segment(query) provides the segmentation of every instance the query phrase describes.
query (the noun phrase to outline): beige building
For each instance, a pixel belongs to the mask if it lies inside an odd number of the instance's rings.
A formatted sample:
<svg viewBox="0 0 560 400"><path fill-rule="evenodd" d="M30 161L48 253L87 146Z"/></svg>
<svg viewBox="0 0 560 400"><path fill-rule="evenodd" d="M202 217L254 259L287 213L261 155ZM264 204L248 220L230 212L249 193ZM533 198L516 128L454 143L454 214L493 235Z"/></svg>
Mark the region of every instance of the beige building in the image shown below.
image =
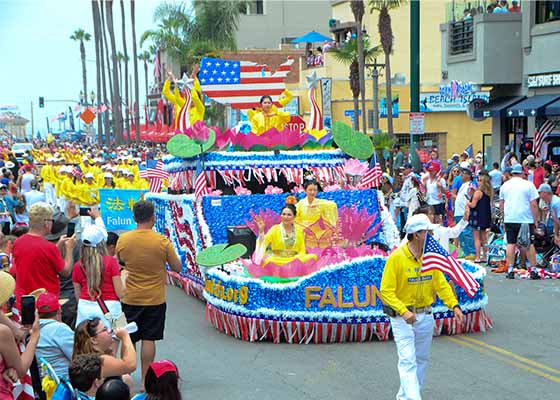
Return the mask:
<svg viewBox="0 0 560 400"><path fill-rule="evenodd" d="M18 140L24 140L26 137L26 131L29 120L26 119L16 114L9 112L0 115L0 128L6 131Z"/></svg>
<svg viewBox="0 0 560 400"><path fill-rule="evenodd" d="M281 43L288 43L292 40L310 31L314 30L329 37L329 21L331 17L331 1L327 0L250 0L245 15L241 15L237 37L237 45L239 49L257 48L262 49L277 49Z"/></svg>

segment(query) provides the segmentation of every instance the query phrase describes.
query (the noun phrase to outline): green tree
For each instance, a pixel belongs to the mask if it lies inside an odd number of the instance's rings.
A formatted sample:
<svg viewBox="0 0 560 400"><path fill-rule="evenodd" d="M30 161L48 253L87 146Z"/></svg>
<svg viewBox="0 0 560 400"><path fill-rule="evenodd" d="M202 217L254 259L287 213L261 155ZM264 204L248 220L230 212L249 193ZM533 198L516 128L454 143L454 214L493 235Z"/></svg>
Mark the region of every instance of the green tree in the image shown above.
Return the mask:
<svg viewBox="0 0 560 400"><path fill-rule="evenodd" d="M387 124L389 136L393 137L394 135L392 111L392 99L391 76L391 70L390 57L393 50L393 42L394 38L392 28L391 17L389 11L400 7L400 5L405 3L405 0L369 0L370 12L377 11L379 12L378 24L378 31L380 36L380 40L385 56L386 97L387 111Z"/></svg>
<svg viewBox="0 0 560 400"><path fill-rule="evenodd" d="M391 150L393 146L396 142L395 138L390 136L387 132L382 132L373 135L372 138L373 147L377 157L383 170L386 170L385 158L383 156L384 150Z"/></svg>
<svg viewBox="0 0 560 400"><path fill-rule="evenodd" d="M69 38L73 40L79 42L79 46L82 65L83 92L85 96L86 100L87 105L87 83L86 60L86 55L84 42L90 41L91 35L87 33L82 29L77 29Z"/></svg>
<svg viewBox="0 0 560 400"><path fill-rule="evenodd" d="M349 83L353 98L354 107L353 129L359 132L359 107L360 85L359 71L358 50L358 43L357 39L351 39L338 48L333 47L328 52L338 61L349 66ZM370 48L368 38L364 37L363 41L364 47L364 58L367 62L373 60L380 52L379 46L373 47Z"/></svg>

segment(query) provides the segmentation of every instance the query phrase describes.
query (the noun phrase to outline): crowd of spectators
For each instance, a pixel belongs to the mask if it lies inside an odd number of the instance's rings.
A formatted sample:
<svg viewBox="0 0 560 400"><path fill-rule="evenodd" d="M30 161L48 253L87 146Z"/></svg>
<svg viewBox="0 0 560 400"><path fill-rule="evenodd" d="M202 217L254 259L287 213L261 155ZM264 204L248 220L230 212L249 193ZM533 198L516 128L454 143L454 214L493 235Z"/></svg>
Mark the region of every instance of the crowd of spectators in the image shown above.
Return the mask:
<svg viewBox="0 0 560 400"><path fill-rule="evenodd" d="M29 158L22 161L0 161L3 165L0 193L0 215L2 226L0 237L0 355L0 399L21 399L42 398L52 394L59 378L75 391L72 398L89 399L129 399L138 394L135 398L166 399L180 399L178 370L171 361L155 361L155 342L163 339L165 320L165 263L180 272L181 263L168 239L152 230L155 221L153 204L142 200L134 204L133 212L138 228L120 235L107 231L97 207L87 207L87 216L80 216L79 208L74 201L49 203L41 183L41 168ZM22 319L25 309L21 303L33 295L36 313L33 323L24 325ZM142 372L133 380L133 373L139 370L135 342L143 343L139 355Z"/></svg>

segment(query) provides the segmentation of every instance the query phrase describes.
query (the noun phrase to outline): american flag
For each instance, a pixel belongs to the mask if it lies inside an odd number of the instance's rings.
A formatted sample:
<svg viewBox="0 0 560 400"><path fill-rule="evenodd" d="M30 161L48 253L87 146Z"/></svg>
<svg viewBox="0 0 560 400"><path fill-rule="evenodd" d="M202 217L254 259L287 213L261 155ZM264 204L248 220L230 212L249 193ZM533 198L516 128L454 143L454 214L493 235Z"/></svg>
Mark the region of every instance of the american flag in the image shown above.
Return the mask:
<svg viewBox="0 0 560 400"><path fill-rule="evenodd" d="M281 64L273 74L267 65L258 64L253 62L217 59L213 58L202 58L200 68L199 79L206 95L215 101L222 104L230 104L233 109L248 109L259 106L260 96L267 95L271 96L276 105L280 96L285 89L285 79L289 73L294 60L289 58L285 63Z"/></svg>
<svg viewBox="0 0 560 400"><path fill-rule="evenodd" d="M74 165L72 169L72 175L75 176L83 176L83 171L82 171L80 166L78 165Z"/></svg>
<svg viewBox="0 0 560 400"><path fill-rule="evenodd" d="M427 234L424 246L424 252L422 257L421 272L424 272L436 269L446 274L472 298L481 285L463 268L458 260L450 256L449 254L431 235Z"/></svg>
<svg viewBox="0 0 560 400"><path fill-rule="evenodd" d="M147 160L146 169L140 170L140 178L149 180L150 192L159 193L161 190L163 183L163 179L169 179L169 173L163 169L164 164L162 160Z"/></svg>
<svg viewBox="0 0 560 400"><path fill-rule="evenodd" d="M195 199L199 199L201 196L206 195L210 193L210 188L208 187L206 175L202 167L202 163L201 156L199 156L196 167L196 171L197 175L195 180L194 191Z"/></svg>
<svg viewBox="0 0 560 400"><path fill-rule="evenodd" d="M374 187L380 187L380 179L383 173L378 162L376 158L375 151L371 160L368 169L363 176L361 181L358 187L360 189L368 189Z"/></svg>
<svg viewBox="0 0 560 400"><path fill-rule="evenodd" d="M533 148L533 152L536 157L540 157L540 153L545 137L554 130L555 126L554 122L547 119L543 123L537 131L536 129L534 135Z"/></svg>

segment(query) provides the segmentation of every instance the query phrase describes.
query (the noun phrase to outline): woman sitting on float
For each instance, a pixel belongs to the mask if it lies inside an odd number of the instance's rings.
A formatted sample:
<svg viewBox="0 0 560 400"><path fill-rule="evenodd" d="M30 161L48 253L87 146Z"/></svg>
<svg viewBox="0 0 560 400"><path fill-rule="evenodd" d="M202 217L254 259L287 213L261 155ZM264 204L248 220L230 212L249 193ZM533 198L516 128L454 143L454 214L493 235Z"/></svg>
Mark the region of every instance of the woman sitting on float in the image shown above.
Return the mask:
<svg viewBox="0 0 560 400"><path fill-rule="evenodd" d="M256 217L255 220L259 230L259 235L257 241L257 252L264 253L264 258L262 264L264 268L267 264L272 263L281 266L285 265L293 261L298 260L304 263L317 260L316 254L307 254L304 234L302 229L294 224L297 214L296 207L292 204L285 204L281 211L281 223L271 227L267 233L264 232L265 227L265 223L262 217ZM270 252L267 251L270 246Z"/></svg>
<svg viewBox="0 0 560 400"><path fill-rule="evenodd" d="M323 199L319 199L316 197L319 190L319 184L314 180L307 180L304 184L304 188L306 196L296 204L297 216L295 222L305 230L306 240L309 247L319 247L324 248L333 244L334 236L337 228L338 218L338 208L335 202Z"/></svg>
<svg viewBox="0 0 560 400"><path fill-rule="evenodd" d="M285 126L290 120L291 116L288 112L280 111L278 109L273 103L271 96L265 95L260 98L260 109L253 109L248 111L248 119L251 123L252 133L256 135L260 135L269 130L275 128L279 131L283 130ZM293 97L292 93L287 89L282 93L282 97L277 102L283 107L291 101Z"/></svg>

